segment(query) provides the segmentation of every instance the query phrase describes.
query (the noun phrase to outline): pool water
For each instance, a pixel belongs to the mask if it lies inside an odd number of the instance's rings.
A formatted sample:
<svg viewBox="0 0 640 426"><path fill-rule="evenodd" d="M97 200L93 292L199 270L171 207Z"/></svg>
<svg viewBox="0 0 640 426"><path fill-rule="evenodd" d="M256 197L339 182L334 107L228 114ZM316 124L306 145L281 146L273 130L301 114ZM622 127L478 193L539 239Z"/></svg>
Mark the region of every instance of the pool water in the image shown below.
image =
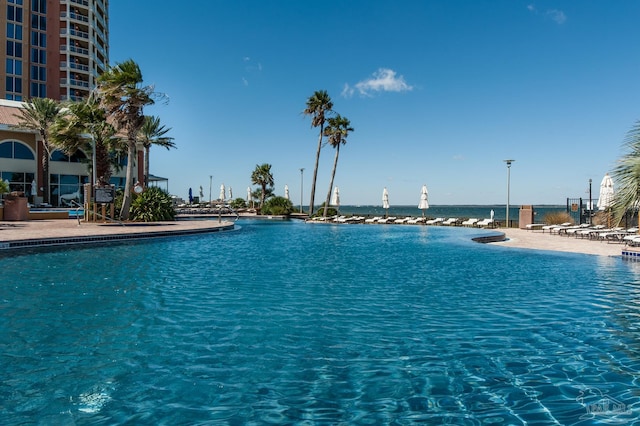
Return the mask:
<svg viewBox="0 0 640 426"><path fill-rule="evenodd" d="M631 424L639 418L640 374L640 265L615 258L522 250L471 242L482 230L416 226L314 225L298 222L240 220L236 231L143 243L110 245L1 258L0 321L0 424L318 424Z"/></svg>

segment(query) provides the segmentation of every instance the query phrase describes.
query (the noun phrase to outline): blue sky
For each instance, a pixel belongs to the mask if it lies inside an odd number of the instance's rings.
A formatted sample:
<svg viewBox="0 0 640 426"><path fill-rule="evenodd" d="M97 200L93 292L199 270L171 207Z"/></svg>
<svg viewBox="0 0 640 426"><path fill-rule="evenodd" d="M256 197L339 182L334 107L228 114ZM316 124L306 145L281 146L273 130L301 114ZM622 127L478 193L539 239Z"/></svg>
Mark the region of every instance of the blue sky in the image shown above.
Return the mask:
<svg viewBox="0 0 640 426"><path fill-rule="evenodd" d="M234 197L244 197L256 164L271 163L276 194L283 195L287 184L294 204L300 204L301 180L300 168L304 168L303 204L308 205L318 132L302 113L308 98L317 90L328 90L336 111L350 120L354 131L341 149L335 183L340 189L342 204L381 205L382 189L387 186L391 205L418 204L422 184L428 185L430 204L505 204L507 196L507 169L503 159L516 159L511 169L510 204L564 204L567 197L588 197L589 179L593 179L593 195L597 198L599 182L620 157L625 134L640 117L640 56L638 52L640 1L556 1L534 2L513 0L435 1L321 1L204 0L189 2L111 0L110 5L111 64L131 58L140 65L146 82L168 96L170 102L145 109L146 114L158 115L174 136L177 150L151 149L151 173L169 178L169 191L186 199L189 187L209 198L209 176L213 176L212 196L217 199L220 183L232 187ZM335 150L326 145L322 150L316 192L317 205L326 197Z"/></svg>

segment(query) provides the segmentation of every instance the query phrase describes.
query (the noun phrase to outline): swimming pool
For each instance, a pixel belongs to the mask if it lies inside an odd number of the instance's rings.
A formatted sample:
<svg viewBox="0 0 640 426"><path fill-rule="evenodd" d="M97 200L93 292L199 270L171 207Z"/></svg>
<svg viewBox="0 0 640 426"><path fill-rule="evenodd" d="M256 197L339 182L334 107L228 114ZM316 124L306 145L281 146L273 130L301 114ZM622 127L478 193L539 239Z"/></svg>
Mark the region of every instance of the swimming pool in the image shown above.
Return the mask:
<svg viewBox="0 0 640 426"><path fill-rule="evenodd" d="M348 226L241 220L236 231L177 239L0 257L2 321L0 325L0 424L39 422L43 424L285 424L522 424L629 423L638 419L640 264L605 257L529 251L470 242L481 230L416 226Z"/></svg>

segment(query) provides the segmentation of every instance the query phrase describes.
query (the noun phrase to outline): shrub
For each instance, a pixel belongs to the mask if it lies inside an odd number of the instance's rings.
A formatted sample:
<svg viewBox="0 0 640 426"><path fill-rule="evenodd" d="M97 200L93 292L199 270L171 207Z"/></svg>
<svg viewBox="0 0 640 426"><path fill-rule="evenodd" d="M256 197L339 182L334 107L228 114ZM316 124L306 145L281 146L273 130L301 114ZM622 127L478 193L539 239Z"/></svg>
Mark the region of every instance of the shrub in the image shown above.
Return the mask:
<svg viewBox="0 0 640 426"><path fill-rule="evenodd" d="M173 207L172 200L169 194L160 188L156 187L148 187L142 194L134 195L131 206L130 215L131 220L147 222L164 221L175 220L175 211Z"/></svg>
<svg viewBox="0 0 640 426"><path fill-rule="evenodd" d="M237 210L238 209L245 208L247 207L246 202L243 198L236 198L229 203L230 207Z"/></svg>
<svg viewBox="0 0 640 426"><path fill-rule="evenodd" d="M564 223L567 222L574 223L574 221L569 213L562 211L558 211L554 212L550 212L544 215L544 223L551 225Z"/></svg>
<svg viewBox="0 0 640 426"><path fill-rule="evenodd" d="M293 211L293 205L290 200L279 196L275 196L277 197L272 197L266 200L261 210L261 214L272 215L290 215Z"/></svg>

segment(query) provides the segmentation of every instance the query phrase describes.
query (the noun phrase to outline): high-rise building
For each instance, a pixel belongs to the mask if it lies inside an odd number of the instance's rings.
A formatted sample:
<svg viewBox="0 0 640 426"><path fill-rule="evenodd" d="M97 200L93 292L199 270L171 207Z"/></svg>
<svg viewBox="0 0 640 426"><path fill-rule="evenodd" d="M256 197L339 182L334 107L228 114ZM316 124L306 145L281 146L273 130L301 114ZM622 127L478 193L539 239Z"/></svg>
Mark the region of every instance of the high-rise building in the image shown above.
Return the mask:
<svg viewBox="0 0 640 426"><path fill-rule="evenodd" d="M4 54L6 67L0 68L0 74L4 77L5 85L0 87L0 98L9 100L24 101L34 97L45 97L57 100L80 100L86 97L95 86L98 76L106 70L109 60L108 0L8 0L0 2L0 21L7 24L0 28L0 54Z"/></svg>

